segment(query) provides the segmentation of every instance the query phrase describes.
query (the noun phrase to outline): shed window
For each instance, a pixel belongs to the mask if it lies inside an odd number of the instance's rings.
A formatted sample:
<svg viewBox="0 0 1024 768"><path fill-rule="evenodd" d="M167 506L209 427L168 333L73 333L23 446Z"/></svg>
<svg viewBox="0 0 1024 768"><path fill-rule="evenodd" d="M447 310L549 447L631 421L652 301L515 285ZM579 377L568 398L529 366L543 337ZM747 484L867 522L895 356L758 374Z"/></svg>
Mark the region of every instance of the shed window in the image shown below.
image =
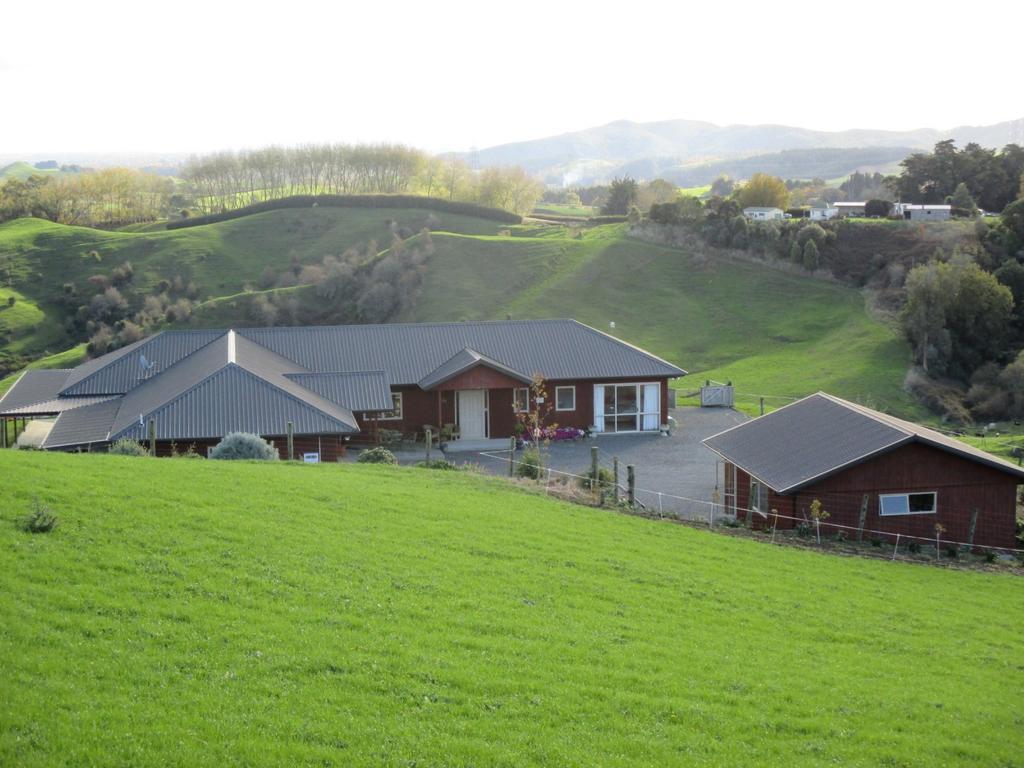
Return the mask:
<svg viewBox="0 0 1024 768"><path fill-rule="evenodd" d="M401 420L403 411L403 397L401 392L392 392L391 395L393 407L390 411L381 412L380 419L383 420Z"/></svg>
<svg viewBox="0 0 1024 768"><path fill-rule="evenodd" d="M514 411L517 413L526 413L529 409L529 388L524 387L522 388L516 388L514 392Z"/></svg>
<svg viewBox="0 0 1024 768"><path fill-rule="evenodd" d="M763 483L752 477L750 481L750 494L749 503L751 510L765 515L768 505L768 489Z"/></svg>
<svg viewBox="0 0 1024 768"><path fill-rule="evenodd" d="M880 494L879 499L879 516L890 516L914 514L926 514L935 513L937 508L937 492L922 492L918 493Z"/></svg>
<svg viewBox="0 0 1024 768"><path fill-rule="evenodd" d="M575 411L575 386L560 386L556 388L556 411Z"/></svg>

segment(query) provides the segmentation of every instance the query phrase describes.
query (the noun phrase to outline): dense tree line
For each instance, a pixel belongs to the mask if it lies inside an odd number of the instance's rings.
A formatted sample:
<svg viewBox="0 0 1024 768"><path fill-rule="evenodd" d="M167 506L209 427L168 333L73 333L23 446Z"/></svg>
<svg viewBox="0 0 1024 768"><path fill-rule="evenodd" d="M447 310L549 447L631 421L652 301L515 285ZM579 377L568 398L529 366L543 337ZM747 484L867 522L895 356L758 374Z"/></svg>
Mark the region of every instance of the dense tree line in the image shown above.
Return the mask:
<svg viewBox="0 0 1024 768"><path fill-rule="evenodd" d="M543 186L520 168L491 168L475 171L459 159L435 157L406 146L385 144L362 145L324 144L290 148L274 147L193 157L184 165L182 175L193 193L194 206L202 215L232 210L257 203L298 195L414 194L499 208L523 215L532 209L543 193Z"/></svg>
<svg viewBox="0 0 1024 768"><path fill-rule="evenodd" d="M984 148L975 143L969 143L962 149L957 149L952 139L936 143L933 153L916 153L902 160L902 174L889 180L893 191L905 202L936 204L948 203L961 183L975 203L987 211L1000 212L1020 194L1024 178L1024 147L1011 143L999 151Z"/></svg>
<svg viewBox="0 0 1024 768"><path fill-rule="evenodd" d="M62 224L96 226L151 220L165 216L174 196L174 185L172 180L152 174L124 168L108 168L64 176L34 175L25 180L11 179L0 186L0 221L27 216L34 216Z"/></svg>
<svg viewBox="0 0 1024 768"><path fill-rule="evenodd" d="M915 228L881 229L841 220L819 223L800 218L777 221L750 221L743 215L740 195L729 198L714 197L705 202L690 197L652 206L647 221L660 226L681 228L713 246L743 250L764 259L789 261L811 272L825 270L858 286L867 284L891 299L914 355L914 362L924 370L922 381L941 379L950 392L961 391L960 413L969 413L976 418L1024 417L1024 197L1008 205L999 219L976 219L973 234L958 228L964 245L947 254L941 250L908 256L904 246L916 237ZM889 255L871 254L879 242L870 237L903 238L889 243ZM866 237L870 239L860 248L850 248ZM965 191L954 188L954 197L965 195ZM957 202L965 207L967 197Z"/></svg>

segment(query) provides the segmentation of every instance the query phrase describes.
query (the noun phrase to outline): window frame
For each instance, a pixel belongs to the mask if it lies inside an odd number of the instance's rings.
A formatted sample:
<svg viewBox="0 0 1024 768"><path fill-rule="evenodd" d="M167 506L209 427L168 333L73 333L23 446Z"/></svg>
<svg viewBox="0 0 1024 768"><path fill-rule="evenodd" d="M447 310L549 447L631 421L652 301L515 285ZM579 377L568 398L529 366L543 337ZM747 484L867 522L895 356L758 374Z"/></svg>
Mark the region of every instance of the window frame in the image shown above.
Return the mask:
<svg viewBox="0 0 1024 768"><path fill-rule="evenodd" d="M931 514L933 515L938 513L938 495L937 491L916 491L914 492L879 493L878 512L879 517L897 517L913 515ZM912 511L910 507L910 496L930 495L932 498L932 508L929 510ZM885 512L883 499L898 498L905 496L906 500L907 512Z"/></svg>
<svg viewBox="0 0 1024 768"><path fill-rule="evenodd" d="M751 475L749 479L748 506L751 511L767 516L767 510L761 507L763 501L764 507L768 507L768 488L762 481Z"/></svg>
<svg viewBox="0 0 1024 768"><path fill-rule="evenodd" d="M599 430L600 434L636 434L660 432L664 415L661 410L661 383L656 381L640 381L638 382L620 382L602 383L595 385L602 387L602 397L606 396L609 389L613 391L613 403L615 410L609 411L606 406L602 404L602 417L605 421L604 428ZM618 407L618 389L629 387L635 390L635 410L619 412ZM658 389L658 395L656 399L657 410L645 410L644 393L646 386L657 385ZM619 429L618 419L633 417L636 425L634 429ZM643 428L644 418L650 416L657 416L657 426L649 428ZM610 417L616 428L612 430L607 429L607 421Z"/></svg>
<svg viewBox="0 0 1024 768"><path fill-rule="evenodd" d="M513 411L518 414L529 413L530 399L530 387L515 387L513 390ZM519 392L525 392L525 408L520 408Z"/></svg>
<svg viewBox="0 0 1024 768"><path fill-rule="evenodd" d="M397 415L385 415L396 413L395 407L388 411L384 411L378 416L378 420L383 421L399 421L403 419L404 413L404 393L400 391L391 391L392 403L394 405L397 398Z"/></svg>
<svg viewBox="0 0 1024 768"><path fill-rule="evenodd" d="M555 386L555 410L563 412L572 412L576 411L576 389L575 385ZM566 408L559 407L559 393L563 390L569 390L572 394L572 407Z"/></svg>

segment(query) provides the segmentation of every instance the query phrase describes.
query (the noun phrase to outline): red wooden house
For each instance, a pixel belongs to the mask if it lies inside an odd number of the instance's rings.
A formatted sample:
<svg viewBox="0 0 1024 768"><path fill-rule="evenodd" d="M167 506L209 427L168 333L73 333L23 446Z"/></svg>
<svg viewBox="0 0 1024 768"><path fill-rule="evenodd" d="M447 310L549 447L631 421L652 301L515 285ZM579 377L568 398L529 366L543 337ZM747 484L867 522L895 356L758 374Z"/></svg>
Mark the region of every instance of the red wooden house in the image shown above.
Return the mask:
<svg viewBox="0 0 1024 768"><path fill-rule="evenodd" d="M545 378L550 422L602 432L659 432L668 419L669 379L686 374L682 369L616 338L569 319L553 320L174 331L166 331L66 371L27 371L0 401L0 420L49 420L39 447L65 450L104 446L120 438L144 440L153 421L159 450L194 445L201 450L235 430L281 439L289 422L303 451L333 460L348 439L371 439L379 428L422 434L426 426L454 425L463 441L510 437L517 423L517 413L532 408L530 382L538 374Z"/></svg>
<svg viewBox="0 0 1024 768"><path fill-rule="evenodd" d="M724 500L728 512L750 519L753 525L777 524L779 528L790 528L809 518L811 502L818 499L828 514L827 524L882 532L884 539L900 535L935 541L937 525L941 527L940 539L948 541L1008 548L1014 547L1018 484L1024 482L1024 469L933 430L819 392L776 411L713 436L703 442L724 460Z"/></svg>

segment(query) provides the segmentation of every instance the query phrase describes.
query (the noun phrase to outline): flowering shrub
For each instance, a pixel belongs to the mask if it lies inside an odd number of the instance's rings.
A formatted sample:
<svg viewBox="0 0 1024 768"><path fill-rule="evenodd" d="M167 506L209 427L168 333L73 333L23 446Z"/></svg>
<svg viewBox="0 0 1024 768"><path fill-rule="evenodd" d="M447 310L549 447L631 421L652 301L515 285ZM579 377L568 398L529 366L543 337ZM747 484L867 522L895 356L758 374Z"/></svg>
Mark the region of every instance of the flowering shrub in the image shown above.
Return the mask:
<svg viewBox="0 0 1024 768"><path fill-rule="evenodd" d="M586 432L582 429L571 427L559 426L561 427L544 427L539 430L539 441L557 441L576 440L586 436Z"/></svg>

